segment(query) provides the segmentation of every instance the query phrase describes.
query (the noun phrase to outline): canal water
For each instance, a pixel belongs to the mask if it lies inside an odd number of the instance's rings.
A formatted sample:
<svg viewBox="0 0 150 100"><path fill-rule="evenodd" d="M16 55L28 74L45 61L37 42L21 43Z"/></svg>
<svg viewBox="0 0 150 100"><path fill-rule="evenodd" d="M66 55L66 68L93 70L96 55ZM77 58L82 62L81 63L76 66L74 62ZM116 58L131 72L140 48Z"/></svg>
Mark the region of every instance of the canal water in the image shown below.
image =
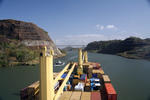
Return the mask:
<svg viewBox="0 0 150 100"><path fill-rule="evenodd" d="M111 79L112 83L114 86L118 94L118 100L150 100L150 61L142 60L129 59L113 55L99 54L94 53L90 53L88 54L89 58L89 61L100 62L106 74L108 74ZM0 68L0 100L20 100L19 93L20 89L21 89L29 85L33 82L39 80L39 67L38 65L36 66L22 66L12 67ZM69 61L73 61L71 60L77 61L77 57L78 55L77 51L70 51L67 56L59 59L60 60L65 62L66 63ZM65 66L60 66L62 67L54 67L54 71L60 71Z"/></svg>

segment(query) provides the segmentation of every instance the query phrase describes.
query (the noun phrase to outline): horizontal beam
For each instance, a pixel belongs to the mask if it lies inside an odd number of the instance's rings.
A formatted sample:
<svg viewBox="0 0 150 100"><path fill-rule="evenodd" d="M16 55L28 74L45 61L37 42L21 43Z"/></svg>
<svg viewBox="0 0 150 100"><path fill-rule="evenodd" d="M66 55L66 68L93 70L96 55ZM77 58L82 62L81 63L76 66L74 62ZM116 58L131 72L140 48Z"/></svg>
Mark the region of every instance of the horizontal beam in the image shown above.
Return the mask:
<svg viewBox="0 0 150 100"><path fill-rule="evenodd" d="M68 73L62 84L56 94L54 98L54 100L57 100L61 93L63 93L63 91L64 87L69 79L70 76L74 69L76 64L74 63Z"/></svg>
<svg viewBox="0 0 150 100"><path fill-rule="evenodd" d="M67 70L70 65L70 63L68 63L65 67L57 76L54 81L54 84L58 83L57 82L61 77L66 70L67 72Z"/></svg>

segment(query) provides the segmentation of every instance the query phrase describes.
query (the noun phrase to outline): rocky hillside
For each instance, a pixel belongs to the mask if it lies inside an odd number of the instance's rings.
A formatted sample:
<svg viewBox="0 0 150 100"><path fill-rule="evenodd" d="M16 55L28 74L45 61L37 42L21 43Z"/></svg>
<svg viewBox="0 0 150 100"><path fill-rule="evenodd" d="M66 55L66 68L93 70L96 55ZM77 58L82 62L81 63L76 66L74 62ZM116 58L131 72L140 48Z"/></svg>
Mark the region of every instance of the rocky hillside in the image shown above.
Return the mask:
<svg viewBox="0 0 150 100"><path fill-rule="evenodd" d="M6 38L1 38L0 42L1 41L7 41L7 39L12 40L16 40L23 44L24 44L29 47L34 48L40 48L40 47L45 45L46 46L49 48L54 50L56 56L62 55L61 54L60 50L56 47L56 46L50 37L49 37L47 32L40 28L36 25L32 23L27 22L19 21L9 19L7 20L0 20L0 33L1 37L5 37Z"/></svg>
<svg viewBox="0 0 150 100"><path fill-rule="evenodd" d="M142 39L135 37L130 37L124 40L118 40L102 41L97 41L89 43L85 49L86 50L92 51L100 53L113 54L118 55L129 58L145 59L146 59L150 60L150 39Z"/></svg>

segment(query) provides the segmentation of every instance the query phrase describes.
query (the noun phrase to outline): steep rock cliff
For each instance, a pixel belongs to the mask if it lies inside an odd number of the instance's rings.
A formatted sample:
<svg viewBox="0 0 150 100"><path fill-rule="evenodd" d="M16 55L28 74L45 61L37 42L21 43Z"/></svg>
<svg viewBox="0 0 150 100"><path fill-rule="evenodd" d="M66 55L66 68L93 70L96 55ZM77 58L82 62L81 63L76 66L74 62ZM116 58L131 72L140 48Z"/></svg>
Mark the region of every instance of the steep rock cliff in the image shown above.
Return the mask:
<svg viewBox="0 0 150 100"><path fill-rule="evenodd" d="M20 21L9 19L7 20L0 20L0 35L6 38L20 41L20 43L22 43L26 45L27 46L34 48L40 48L42 46L47 46L49 48L54 50L56 56L57 54L57 56L61 55L61 52L60 51L56 46L52 40L49 36L48 33L36 25L32 23ZM1 41L3 41L2 39L1 37Z"/></svg>

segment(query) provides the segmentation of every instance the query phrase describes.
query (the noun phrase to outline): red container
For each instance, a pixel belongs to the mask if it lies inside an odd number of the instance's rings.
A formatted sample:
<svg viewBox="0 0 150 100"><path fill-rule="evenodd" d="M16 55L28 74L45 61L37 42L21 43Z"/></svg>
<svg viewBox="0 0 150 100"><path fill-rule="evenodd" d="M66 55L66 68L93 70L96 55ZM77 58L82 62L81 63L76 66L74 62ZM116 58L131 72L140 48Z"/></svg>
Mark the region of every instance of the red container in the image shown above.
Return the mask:
<svg viewBox="0 0 150 100"><path fill-rule="evenodd" d="M101 100L101 96L100 92L91 92L91 100Z"/></svg>
<svg viewBox="0 0 150 100"><path fill-rule="evenodd" d="M107 95L107 100L117 100L117 94L114 88L111 83L105 83L105 87Z"/></svg>

